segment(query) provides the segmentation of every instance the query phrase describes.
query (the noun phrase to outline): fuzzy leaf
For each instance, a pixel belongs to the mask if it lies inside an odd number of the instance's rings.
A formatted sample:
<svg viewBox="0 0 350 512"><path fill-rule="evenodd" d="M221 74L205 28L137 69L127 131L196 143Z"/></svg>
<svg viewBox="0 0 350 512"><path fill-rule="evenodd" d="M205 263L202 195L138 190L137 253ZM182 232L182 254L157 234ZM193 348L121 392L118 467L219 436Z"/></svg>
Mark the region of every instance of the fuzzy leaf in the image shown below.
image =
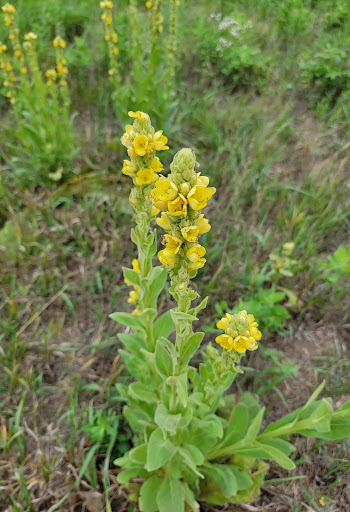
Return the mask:
<svg viewBox="0 0 350 512"><path fill-rule="evenodd" d="M133 286L140 286L140 275L137 271L124 267L122 267L122 268L124 275L125 280L129 281Z"/></svg>
<svg viewBox="0 0 350 512"><path fill-rule="evenodd" d="M167 431L174 435L181 419L182 419L182 414L177 414L175 415L170 413L164 404L159 404L155 412L155 423L161 428L164 433Z"/></svg>
<svg viewBox="0 0 350 512"><path fill-rule="evenodd" d="M147 464L146 466L148 471L153 471L161 467L168 461L172 458L176 451L176 448L170 440L164 439L162 431L160 428L158 428L152 432L149 439L147 451Z"/></svg>
<svg viewBox="0 0 350 512"><path fill-rule="evenodd" d="M120 340L128 350L134 354L138 354L141 348L147 349L146 341L141 336L131 333L118 333L118 337Z"/></svg>
<svg viewBox="0 0 350 512"><path fill-rule="evenodd" d="M157 494L159 489L162 482L158 475L152 475L144 482L142 486L140 491L139 506L141 512L157 512L158 508L157 501Z"/></svg>
<svg viewBox="0 0 350 512"><path fill-rule="evenodd" d="M167 474L166 475L157 494L157 501L159 512L184 512L184 497L181 484L178 479L174 478L171 475Z"/></svg>
<svg viewBox="0 0 350 512"><path fill-rule="evenodd" d="M165 379L173 374L173 359L166 348L160 343L156 343L155 354L155 363L156 369L160 376Z"/></svg>
<svg viewBox="0 0 350 512"><path fill-rule="evenodd" d="M181 363L183 367L186 367L192 357L195 353L199 347L203 338L204 334L205 333L199 332L194 334L193 334L186 342L182 350L181 357Z"/></svg>
<svg viewBox="0 0 350 512"><path fill-rule="evenodd" d="M170 311L168 310L162 315L157 319L153 327L154 339L157 340L162 337L163 337L167 338L170 334L174 327L174 325L171 316Z"/></svg>

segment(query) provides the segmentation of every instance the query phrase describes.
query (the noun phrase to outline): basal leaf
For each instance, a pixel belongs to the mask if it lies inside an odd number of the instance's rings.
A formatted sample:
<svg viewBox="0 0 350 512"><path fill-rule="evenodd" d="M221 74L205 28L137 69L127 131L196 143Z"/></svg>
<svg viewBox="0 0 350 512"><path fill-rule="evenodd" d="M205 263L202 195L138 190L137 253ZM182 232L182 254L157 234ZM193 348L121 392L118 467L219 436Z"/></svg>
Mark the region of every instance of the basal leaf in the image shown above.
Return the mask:
<svg viewBox="0 0 350 512"><path fill-rule="evenodd" d="M147 471L153 471L163 466L167 462L171 459L176 452L176 448L170 440L164 439L164 437L161 428L155 429L150 436L147 449Z"/></svg>

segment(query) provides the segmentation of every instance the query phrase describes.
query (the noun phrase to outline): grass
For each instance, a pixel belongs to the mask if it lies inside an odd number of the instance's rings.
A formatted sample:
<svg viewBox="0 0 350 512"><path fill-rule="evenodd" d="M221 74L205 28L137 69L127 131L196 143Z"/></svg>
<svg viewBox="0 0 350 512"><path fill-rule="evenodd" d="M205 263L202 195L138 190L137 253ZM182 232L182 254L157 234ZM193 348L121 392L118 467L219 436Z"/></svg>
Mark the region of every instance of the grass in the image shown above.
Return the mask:
<svg viewBox="0 0 350 512"><path fill-rule="evenodd" d="M293 277L282 277L278 285L292 292L300 303L300 308L284 302L291 316L282 333L264 332L263 343L266 351L250 357L241 387L261 394L273 419L300 405L319 381L326 377L329 395L342 404L349 388L348 367L349 282L343 279L329 286L313 275L314 268L342 245L348 244L350 221L347 177L349 168L348 109L344 91L334 103L327 100L327 93L319 100L317 83L305 82L299 65L307 48L316 51L325 43L337 46L350 27L328 29L327 14L334 6L333 0L304 4L310 18L304 32L285 19L274 1L224 3L201 1L199 5L182 5L176 93L164 130L172 147L163 160L167 167L176 147L193 146L202 170L219 190L207 213L213 228L204 238L208 262L194 285L211 298L201 325L211 324L216 305L224 301L231 307L272 283L260 280L271 252L286 242L294 241L297 270ZM44 64L53 57L48 42L56 30L68 39L71 90L77 145L82 148L73 166L79 181L51 190L22 190L12 179L8 147L1 145L2 196L0 210L3 227L0 236L1 285L0 298L0 508L8 511L65 510L122 510L128 499L116 483L112 458L126 450L131 436L120 415L120 401L114 386L117 379L127 379L119 360L115 324L108 319L109 312L126 307L126 287L122 281L121 264L129 266L131 255L129 235L133 220L127 199L129 182L119 172L124 155L122 147L115 142L123 128L112 112L107 74L108 65L98 7L95 1L87 0L74 8L59 0L46 5L17 0L21 31L37 30L42 41L38 54ZM273 466L260 499L248 508L231 508L235 510L286 510L345 510L349 499L348 444L298 440L297 467L291 478ZM227 69L227 56L214 53L219 27L207 17L219 12L228 17L238 13L253 24L243 42L258 53L245 65L241 53L238 67ZM13 119L2 99L2 140L13 140ZM117 19L121 39L127 43L126 2L121 2ZM256 66L258 59L269 59L264 70ZM70 490L63 505L58 505ZM120 56L127 64L127 54Z"/></svg>

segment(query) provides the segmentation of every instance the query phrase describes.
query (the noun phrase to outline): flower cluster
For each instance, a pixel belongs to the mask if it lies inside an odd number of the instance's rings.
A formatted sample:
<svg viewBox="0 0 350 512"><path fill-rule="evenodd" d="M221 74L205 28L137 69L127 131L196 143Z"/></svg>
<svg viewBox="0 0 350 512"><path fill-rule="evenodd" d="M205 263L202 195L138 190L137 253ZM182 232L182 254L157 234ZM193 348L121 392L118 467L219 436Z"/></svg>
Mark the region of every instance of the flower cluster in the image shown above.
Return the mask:
<svg viewBox="0 0 350 512"><path fill-rule="evenodd" d="M131 160L124 160L122 173L133 178L134 184L139 186L148 185L158 180L158 173L162 171L163 166L158 157L156 157L156 152L169 149L167 145L167 137L164 137L162 129L156 132L152 126L149 116L142 112L139 111L135 112L129 112L129 116L135 118L134 125L126 125L126 131L121 139L122 144L127 148L129 156Z"/></svg>
<svg viewBox="0 0 350 512"><path fill-rule="evenodd" d="M114 75L118 73L117 59L115 58L119 55L119 50L117 46L118 41L118 37L117 33L112 26L113 19L112 14L113 2L110 0L104 0L100 2L100 8L103 9L103 14L100 16L104 24L105 32L105 40L108 44L108 47L111 60L111 67L109 71L110 76Z"/></svg>
<svg viewBox="0 0 350 512"><path fill-rule="evenodd" d="M217 328L224 330L226 334L221 334L216 338L216 342L229 352L230 352L234 349L237 353L241 354L246 352L246 350L252 351L257 349L258 347L257 341L261 339L261 333L258 329L258 325L252 314L248 314L244 309L238 313L233 315L226 313L225 317L220 320L217 324Z"/></svg>
<svg viewBox="0 0 350 512"><path fill-rule="evenodd" d="M158 253L159 260L167 267L177 267L178 271L184 262L186 271L195 271L204 266L206 261L203 257L206 251L198 242L198 237L211 229L208 221L201 212L217 189L209 186L209 178L202 176L195 171L196 162L194 152L190 149L184 148L176 154L171 165L171 172L166 179L164 175L160 177L151 193L155 207L162 211L161 216L156 219L157 224L168 232L163 238L164 249Z"/></svg>
<svg viewBox="0 0 350 512"><path fill-rule="evenodd" d="M14 105L16 101L16 92L15 85L16 79L11 62L6 54L7 50L7 46L0 41L0 68L3 72L5 78L3 82L3 86L7 89L6 95L9 99L12 105Z"/></svg>

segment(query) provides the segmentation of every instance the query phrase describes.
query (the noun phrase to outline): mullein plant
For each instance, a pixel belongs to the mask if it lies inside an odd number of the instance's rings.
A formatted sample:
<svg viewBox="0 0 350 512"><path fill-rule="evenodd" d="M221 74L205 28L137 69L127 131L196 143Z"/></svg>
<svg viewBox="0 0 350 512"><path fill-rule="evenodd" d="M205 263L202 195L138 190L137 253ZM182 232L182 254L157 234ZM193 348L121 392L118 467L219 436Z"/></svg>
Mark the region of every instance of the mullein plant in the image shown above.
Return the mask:
<svg viewBox="0 0 350 512"><path fill-rule="evenodd" d="M337 440L350 434L350 401L334 413L330 398L317 400L324 384L317 389L304 406L276 422L265 426L264 411L252 394L244 393L240 396L227 392L240 369L240 360L246 353L257 349L261 335L254 317L245 311L223 317L216 326L223 332L217 336L215 346L209 343L201 351L202 361L198 366L190 363L202 343L203 333L193 331L193 323L206 304L206 298L193 307L192 302L200 297L191 287L190 282L205 264L205 249L199 242L199 237L210 230L210 224L202 212L215 192L207 177L198 172L195 154L190 148L182 149L175 155L167 177L151 172L156 141L166 142L158 132L154 134L147 115L137 111L134 125L128 127L122 139L132 160L124 162L123 173L131 176L135 184L129 200L137 212L137 227L131 237L138 247L138 260L133 262L134 269L124 269L125 280L136 289L138 314L115 313L110 316L128 329L118 335L125 348L121 351L124 363L132 378L130 385L119 384L119 390L126 403L123 412L134 434L134 447L114 463L123 468L118 477L119 483L130 488L130 500L137 501L141 512L181 512L199 510L198 500L218 504L250 502L258 497L268 466L266 461L272 460L290 471L296 466L290 456L294 449L287 439L296 433L311 437ZM143 232L148 233L149 223L158 210L156 222L165 231L158 257L162 265L152 269L155 236L135 236L143 221ZM171 279L169 291L177 303L175 308L158 316L157 301L165 282L163 265Z"/></svg>
<svg viewBox="0 0 350 512"><path fill-rule="evenodd" d="M16 138L19 142L9 148L13 151L11 162L19 181L23 179L26 184L30 181L36 185L59 181L71 171L71 164L74 153L73 146L73 126L70 117L70 104L67 81L68 70L67 63L63 53L66 45L65 41L59 36L54 39L53 44L56 54L56 60L55 67L49 69L43 74L39 67L36 47L38 36L33 31L24 35L24 41L21 42L16 19L16 10L14 6L8 3L1 8L4 15L4 22L9 32L9 44L0 43L0 67L5 90L16 118L17 126Z"/></svg>
<svg viewBox="0 0 350 512"><path fill-rule="evenodd" d="M171 104L175 73L177 44L177 11L180 4L179 0L149 0L145 2L145 6L139 9L136 0L129 0L128 16L130 37L129 42L129 47L118 47L118 35L114 27L113 10L114 6L112 0L102 0L99 5L102 10L101 18L104 26L104 36L107 43L110 64L108 72L113 90L112 95L113 104L118 117L123 121L125 113L124 107L127 103L131 108L146 106L152 110L152 115L163 123L167 118L166 110ZM131 64L131 73L121 69L119 57L120 49L122 53L128 52L128 59ZM164 31L165 13L169 11L168 30ZM141 11L145 8L148 12L148 23L144 12Z"/></svg>

